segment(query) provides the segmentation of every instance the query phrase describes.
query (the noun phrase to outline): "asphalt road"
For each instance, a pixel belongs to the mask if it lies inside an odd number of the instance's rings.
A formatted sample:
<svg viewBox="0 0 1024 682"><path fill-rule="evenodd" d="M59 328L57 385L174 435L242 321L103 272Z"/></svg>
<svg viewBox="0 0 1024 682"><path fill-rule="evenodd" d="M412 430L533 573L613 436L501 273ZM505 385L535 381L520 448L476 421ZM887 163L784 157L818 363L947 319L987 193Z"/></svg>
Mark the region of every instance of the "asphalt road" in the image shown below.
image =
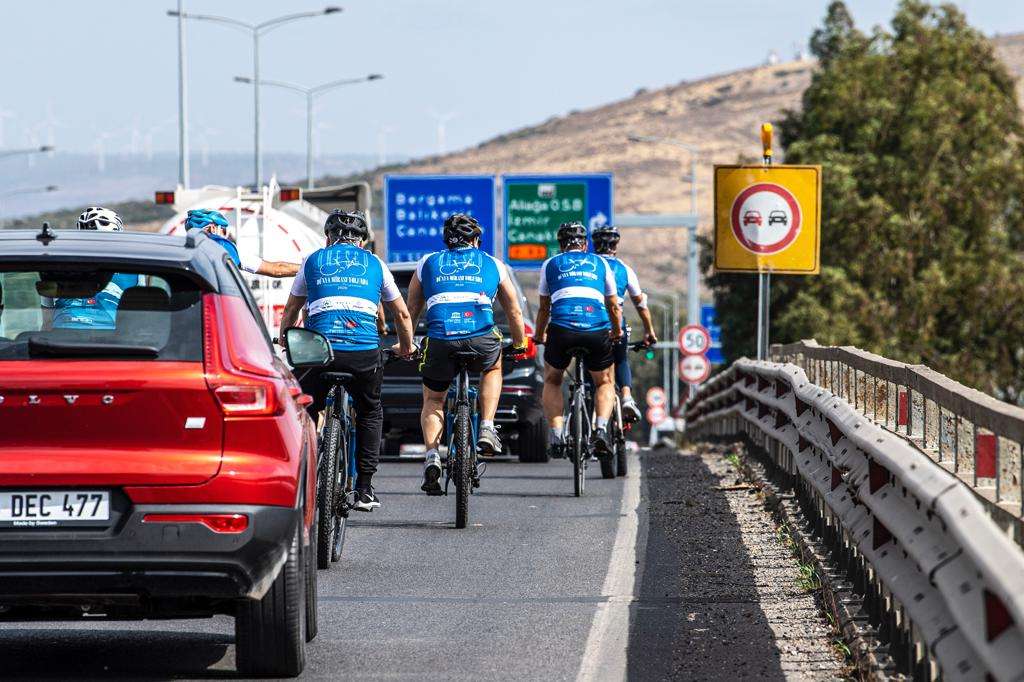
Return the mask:
<svg viewBox="0 0 1024 682"><path fill-rule="evenodd" d="M595 462L584 498L572 496L571 468L565 460L537 466L493 461L472 504L472 527L457 532L452 526L454 499L424 497L418 490L421 463L385 463L374 481L385 507L373 513L353 516L342 561L319 575L320 635L308 646L305 679L639 679L740 679L831 678L836 667L821 662L829 655L827 632L811 602L793 603L800 613L775 628L772 615L759 608L762 577L752 570L742 530L743 524L766 524L767 515L733 514L721 493L710 490L719 478L699 456L643 453L643 470L634 455L631 478L603 481ZM190 621L9 624L0 629L0 677L42 679L117 677L134 679L235 678L232 620L216 618ZM815 666L794 668L786 662L786 627L809 633ZM774 570L795 575L795 566L786 569L784 553L771 557ZM678 501L703 497L696 509ZM692 541L708 542L708 548L695 553ZM723 599L722 584L736 585Z"/></svg>

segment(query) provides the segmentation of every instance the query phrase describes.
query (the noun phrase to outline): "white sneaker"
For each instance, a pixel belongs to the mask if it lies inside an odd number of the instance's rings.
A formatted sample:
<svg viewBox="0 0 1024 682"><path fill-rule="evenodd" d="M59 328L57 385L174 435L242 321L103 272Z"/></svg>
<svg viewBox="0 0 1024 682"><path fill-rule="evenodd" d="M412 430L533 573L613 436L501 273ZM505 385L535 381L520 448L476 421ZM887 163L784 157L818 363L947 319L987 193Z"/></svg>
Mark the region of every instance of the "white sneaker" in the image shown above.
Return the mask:
<svg viewBox="0 0 1024 682"><path fill-rule="evenodd" d="M424 466L424 480L420 488L428 495L442 495L442 490L439 483L442 471L441 462L439 454L435 449L426 454Z"/></svg>
<svg viewBox="0 0 1024 682"><path fill-rule="evenodd" d="M622 401L621 408L623 419L626 423L635 423L640 421L641 417L641 413L633 398Z"/></svg>

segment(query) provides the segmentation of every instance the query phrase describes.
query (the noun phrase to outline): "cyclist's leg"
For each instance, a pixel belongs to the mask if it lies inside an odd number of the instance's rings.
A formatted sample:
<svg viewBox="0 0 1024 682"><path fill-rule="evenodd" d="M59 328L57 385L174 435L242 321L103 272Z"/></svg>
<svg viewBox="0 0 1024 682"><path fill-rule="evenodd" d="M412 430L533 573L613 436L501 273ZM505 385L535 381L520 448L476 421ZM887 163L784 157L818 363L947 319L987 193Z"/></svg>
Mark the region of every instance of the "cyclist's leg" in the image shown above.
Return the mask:
<svg viewBox="0 0 1024 682"><path fill-rule="evenodd" d="M322 378L321 372L335 370L334 364L322 368L310 368L297 378L303 392L313 398L313 402L305 408L315 424L326 404L326 399L330 389L330 383Z"/></svg>
<svg viewBox="0 0 1024 682"><path fill-rule="evenodd" d="M421 425L425 447L424 478L421 489L429 495L442 494L439 482L441 471L441 462L438 450L444 425L444 406L449 386L456 371L448 356L448 344L441 339L425 339L420 369L423 385L423 403L421 413Z"/></svg>
<svg viewBox="0 0 1024 682"><path fill-rule="evenodd" d="M585 342L588 350L587 368L595 386L594 393L595 430L593 434L593 442L599 455L611 453L606 433L607 424L614 404L615 388L612 376L614 360L611 341L606 331L596 331L580 335L581 342Z"/></svg>
<svg viewBox="0 0 1024 682"><path fill-rule="evenodd" d="M503 382L501 346L501 334L495 330L495 334L476 337L466 340L465 345L478 353L480 359L470 364L470 370L481 372L479 395L479 411L480 425L477 443L477 449L481 454L490 455L502 454L502 445L494 425L494 419L498 405Z"/></svg>
<svg viewBox="0 0 1024 682"><path fill-rule="evenodd" d="M356 438L358 446L356 454L358 478L357 485L360 489L369 489L376 471L379 456L383 418L383 411L381 403L381 389L383 374L379 350L336 353L338 368L353 374L353 379L346 388L353 401L356 418Z"/></svg>
<svg viewBox="0 0 1024 682"><path fill-rule="evenodd" d="M549 325L544 352L544 382L542 394L542 404L545 416L550 428L550 436L552 445L561 443L564 431L563 416L564 405L562 387L565 371L572 360L567 354L569 339L573 333L554 325Z"/></svg>
<svg viewBox="0 0 1024 682"><path fill-rule="evenodd" d="M613 356L615 364L614 378L621 395L623 415L624 419L629 422L634 422L639 420L641 416L639 410L634 401L631 394L632 382L632 376L629 362L628 343L629 345L628 333L624 333L622 339L613 345Z"/></svg>

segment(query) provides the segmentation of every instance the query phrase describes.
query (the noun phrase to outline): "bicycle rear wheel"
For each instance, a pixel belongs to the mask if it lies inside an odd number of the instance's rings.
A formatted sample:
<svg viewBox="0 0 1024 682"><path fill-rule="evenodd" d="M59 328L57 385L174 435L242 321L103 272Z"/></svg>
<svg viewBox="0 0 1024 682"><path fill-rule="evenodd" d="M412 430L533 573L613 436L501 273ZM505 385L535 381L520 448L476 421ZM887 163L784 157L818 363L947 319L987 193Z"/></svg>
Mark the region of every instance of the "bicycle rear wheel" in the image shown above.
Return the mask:
<svg viewBox="0 0 1024 682"><path fill-rule="evenodd" d="M610 441L611 451L609 455L599 458L601 472L604 479L612 479L616 477L617 457L617 444L621 437L621 423L619 416L618 402L617 398L611 416L608 423L607 433L607 437Z"/></svg>
<svg viewBox="0 0 1024 682"><path fill-rule="evenodd" d="M341 446L338 452L337 463L337 481L335 487L335 516L333 520L335 528L333 542L331 547L330 560L335 563L340 560L344 545L348 514L347 503L347 496L351 491L350 460L352 456L350 449L352 445L347 433L343 430L341 437Z"/></svg>
<svg viewBox="0 0 1024 682"><path fill-rule="evenodd" d="M335 490L337 474L338 450L341 444L341 422L333 412L328 415L324 428L318 456L317 485L317 510L319 517L317 536L317 567L321 569L329 569L336 531L335 519L336 515L336 507Z"/></svg>
<svg viewBox="0 0 1024 682"><path fill-rule="evenodd" d="M468 404L458 404L456 412L454 435L455 452L452 464L454 468L454 481L456 489L456 518L455 527L460 530L468 525L469 513L469 498L472 490L473 468L472 454L470 450L470 409Z"/></svg>
<svg viewBox="0 0 1024 682"><path fill-rule="evenodd" d="M585 458L583 432L583 402L578 395L573 400L570 417L570 439L574 472L574 494L578 497L583 494L585 487Z"/></svg>

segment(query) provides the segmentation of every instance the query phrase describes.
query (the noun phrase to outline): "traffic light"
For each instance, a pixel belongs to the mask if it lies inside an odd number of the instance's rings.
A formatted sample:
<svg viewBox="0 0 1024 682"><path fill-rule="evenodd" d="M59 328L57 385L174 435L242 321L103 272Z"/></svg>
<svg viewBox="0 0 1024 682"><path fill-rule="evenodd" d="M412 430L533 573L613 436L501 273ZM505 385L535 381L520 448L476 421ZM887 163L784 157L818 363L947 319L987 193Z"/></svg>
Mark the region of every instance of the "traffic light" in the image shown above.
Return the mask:
<svg viewBox="0 0 1024 682"><path fill-rule="evenodd" d="M655 349L653 347L645 349L645 360L651 360L655 359Z"/></svg>

